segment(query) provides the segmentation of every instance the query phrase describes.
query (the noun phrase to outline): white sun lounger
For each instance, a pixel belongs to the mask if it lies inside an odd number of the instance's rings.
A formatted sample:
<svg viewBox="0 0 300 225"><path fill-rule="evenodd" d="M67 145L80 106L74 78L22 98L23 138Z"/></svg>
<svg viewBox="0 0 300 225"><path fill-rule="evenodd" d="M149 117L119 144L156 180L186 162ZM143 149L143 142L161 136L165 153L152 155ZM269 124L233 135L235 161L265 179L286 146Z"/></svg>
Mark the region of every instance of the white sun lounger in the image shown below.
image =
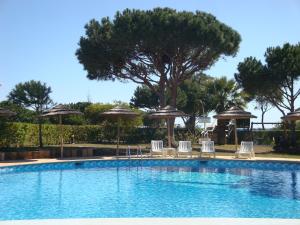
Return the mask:
<svg viewBox="0 0 300 225"><path fill-rule="evenodd" d="M201 137L203 138L199 138L199 144L202 145L202 142L205 141L210 141L212 140L208 137Z"/></svg>
<svg viewBox="0 0 300 225"><path fill-rule="evenodd" d="M188 155L192 158L192 148L191 141L179 141L179 145L177 151L177 155L183 154L187 154Z"/></svg>
<svg viewBox="0 0 300 225"><path fill-rule="evenodd" d="M161 140L152 140L151 143L151 147L150 152L151 158L154 154L163 155L164 155L163 141Z"/></svg>
<svg viewBox="0 0 300 225"><path fill-rule="evenodd" d="M253 147L253 142L251 141L242 141L241 144L240 148L237 150L235 154L236 158L240 158L243 155L248 155L249 158L255 157L255 155Z"/></svg>
<svg viewBox="0 0 300 225"><path fill-rule="evenodd" d="M212 153L215 159L216 155L215 154L214 141L202 141L202 145L200 153L200 157L202 157L202 154L208 154L210 156Z"/></svg>

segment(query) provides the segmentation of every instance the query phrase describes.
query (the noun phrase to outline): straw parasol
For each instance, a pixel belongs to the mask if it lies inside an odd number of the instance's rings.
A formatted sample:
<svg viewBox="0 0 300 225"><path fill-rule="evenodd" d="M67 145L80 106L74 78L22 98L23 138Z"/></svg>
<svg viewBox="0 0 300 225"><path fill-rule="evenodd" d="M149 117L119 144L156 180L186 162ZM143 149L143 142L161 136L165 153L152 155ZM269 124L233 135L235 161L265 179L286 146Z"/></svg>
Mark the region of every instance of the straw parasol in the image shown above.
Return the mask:
<svg viewBox="0 0 300 225"><path fill-rule="evenodd" d="M237 128L236 120L239 119L243 119L258 118L249 112L245 111L241 108L236 106L234 106L230 108L230 109L219 114L214 116L213 117L217 119L224 120L230 119L233 120L234 124L235 139L235 143L236 149L237 151L238 145Z"/></svg>
<svg viewBox="0 0 300 225"><path fill-rule="evenodd" d="M59 104L48 110L43 113L42 117L54 116L58 116L59 118L59 122L61 134L60 136L61 148L61 158L63 158L63 143L62 120L62 116L67 115L81 115L82 113L78 111L68 108L61 104Z"/></svg>
<svg viewBox="0 0 300 225"><path fill-rule="evenodd" d="M0 117L8 117L16 115L16 113L7 109L1 108L0 106Z"/></svg>
<svg viewBox="0 0 300 225"><path fill-rule="evenodd" d="M168 140L168 147L171 148L171 132L170 119L174 119L177 117L179 117L188 116L188 115L181 111L176 109L176 108L169 105L155 112L150 114L149 116L150 118L167 119Z"/></svg>
<svg viewBox="0 0 300 225"><path fill-rule="evenodd" d="M282 117L281 118L281 119L289 121L293 121L300 120L300 108L297 109L293 112L288 113L286 116Z"/></svg>
<svg viewBox="0 0 300 225"><path fill-rule="evenodd" d="M132 119L138 116L139 114L127 108L125 108L121 106L117 106L107 111L102 113L101 116L102 116L110 118L116 118L118 122L116 123L118 124L117 131L117 146L116 155L119 156L119 150L120 132L120 123L122 118L125 119Z"/></svg>

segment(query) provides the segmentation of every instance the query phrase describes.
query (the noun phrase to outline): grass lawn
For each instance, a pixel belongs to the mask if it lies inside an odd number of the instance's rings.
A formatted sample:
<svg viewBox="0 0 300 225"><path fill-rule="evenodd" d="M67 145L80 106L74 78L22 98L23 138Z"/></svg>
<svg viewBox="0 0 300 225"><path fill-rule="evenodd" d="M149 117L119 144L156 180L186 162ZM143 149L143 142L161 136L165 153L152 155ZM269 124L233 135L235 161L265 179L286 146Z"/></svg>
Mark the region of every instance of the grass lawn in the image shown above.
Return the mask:
<svg viewBox="0 0 300 225"><path fill-rule="evenodd" d="M272 146L268 145L255 145L254 148L256 153L256 157L277 158L287 158L300 159L300 150L298 154L296 154L280 153L273 150ZM235 152L235 145L215 145L217 157L218 156L233 156ZM67 144L66 147L78 148L83 147L90 147L100 149L112 149L112 150L116 149L116 145L114 144ZM197 154L199 151L197 150L201 147L200 146L196 144L197 145L193 145L194 151L193 149L193 154ZM145 149L150 149L150 145L148 144L140 144L141 147ZM120 145L120 150L125 149L129 146L127 145ZM136 147L136 144L131 145Z"/></svg>
<svg viewBox="0 0 300 225"><path fill-rule="evenodd" d="M277 152L273 150L272 146L268 145L255 145L254 148L256 157L273 158L287 158L300 159L300 151L299 149L299 153L295 154L296 153L287 153ZM218 145L214 148L216 148L217 155L230 155L234 154L235 150L235 145Z"/></svg>
<svg viewBox="0 0 300 225"><path fill-rule="evenodd" d="M96 156L114 156L116 153L116 144L65 144L64 147L66 153L69 150L76 149L91 148L95 149L97 153ZM273 158L281 158L300 159L300 149L298 153L289 153L277 152L273 150L272 146L266 145L256 145L254 146L256 157ZM216 145L216 156L234 156L235 150L235 145ZM38 147L30 146L32 147L9 148L1 149L5 152L34 151L38 150ZM51 150L59 152L60 146L56 145L54 146L46 146L42 149L47 150ZM125 155L126 150L129 145L120 145L120 155ZM149 152L150 148L150 144L140 144L144 152ZM196 155L198 154L200 149L200 145L196 144L193 147L193 154ZM137 146L137 144L133 144L130 146Z"/></svg>

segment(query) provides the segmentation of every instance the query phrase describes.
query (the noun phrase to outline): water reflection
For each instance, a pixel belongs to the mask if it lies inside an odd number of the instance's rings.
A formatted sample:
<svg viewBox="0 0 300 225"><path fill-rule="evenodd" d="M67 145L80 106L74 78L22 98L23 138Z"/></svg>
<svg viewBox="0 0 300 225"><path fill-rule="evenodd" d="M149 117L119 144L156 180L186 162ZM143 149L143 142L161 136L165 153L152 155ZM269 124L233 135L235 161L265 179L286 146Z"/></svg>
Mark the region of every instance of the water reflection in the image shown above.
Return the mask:
<svg viewBox="0 0 300 225"><path fill-rule="evenodd" d="M59 178L58 193L58 204L60 208L62 201L62 190L63 176L63 172L61 169L59 172Z"/></svg>
<svg viewBox="0 0 300 225"><path fill-rule="evenodd" d="M296 200L300 200L300 196L298 191L299 187L299 182L297 178L297 173L288 171L272 171L256 170L252 170L252 174L238 183L232 186L232 188L247 188L252 194L270 197L274 198L287 198Z"/></svg>
<svg viewBox="0 0 300 225"><path fill-rule="evenodd" d="M230 168L196 167L156 167L154 168L147 168L154 172L152 179L159 179L165 182L170 182L180 184L208 185L217 186L229 186L230 188L243 189L247 189L251 194L275 198L285 198L297 200L300 200L300 189L299 172L291 171L282 171L260 170L245 168ZM209 175L210 173L221 174L235 175L240 177L240 179L231 179L226 176L222 176L215 180L195 180L187 178L196 172ZM166 175L164 177L164 172L174 172L179 174L185 173L185 180L177 176L170 180L170 177Z"/></svg>
<svg viewBox="0 0 300 225"><path fill-rule="evenodd" d="M292 172L291 175L292 181L291 186L293 197L293 199L297 199L297 196L299 196L299 194L297 190L297 174L294 172Z"/></svg>

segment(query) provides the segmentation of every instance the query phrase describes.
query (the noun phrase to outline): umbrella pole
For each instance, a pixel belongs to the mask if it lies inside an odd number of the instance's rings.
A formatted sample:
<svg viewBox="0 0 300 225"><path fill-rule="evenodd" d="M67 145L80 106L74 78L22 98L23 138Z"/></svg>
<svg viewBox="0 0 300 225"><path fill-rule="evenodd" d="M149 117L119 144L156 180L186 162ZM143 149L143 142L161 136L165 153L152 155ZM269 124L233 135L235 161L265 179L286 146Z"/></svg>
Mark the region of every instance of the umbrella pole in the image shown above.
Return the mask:
<svg viewBox="0 0 300 225"><path fill-rule="evenodd" d="M285 121L283 121L284 133L284 137L286 141L287 137L287 128L286 130L287 126L287 122Z"/></svg>
<svg viewBox="0 0 300 225"><path fill-rule="evenodd" d="M63 158L63 136L62 121L62 115L59 115L59 119L60 129L60 146L61 144L60 149L60 157Z"/></svg>
<svg viewBox="0 0 300 225"><path fill-rule="evenodd" d="M235 137L235 149L237 152L238 148L238 143L237 128L237 121L238 120L234 119L234 123Z"/></svg>
<svg viewBox="0 0 300 225"><path fill-rule="evenodd" d="M118 122L117 133L117 148L116 155L119 156L119 148L120 134L120 118L118 118Z"/></svg>
<svg viewBox="0 0 300 225"><path fill-rule="evenodd" d="M171 148L172 147L171 144L171 137L170 132L171 134L170 129L170 120L168 117L167 121L168 135L168 147Z"/></svg>

